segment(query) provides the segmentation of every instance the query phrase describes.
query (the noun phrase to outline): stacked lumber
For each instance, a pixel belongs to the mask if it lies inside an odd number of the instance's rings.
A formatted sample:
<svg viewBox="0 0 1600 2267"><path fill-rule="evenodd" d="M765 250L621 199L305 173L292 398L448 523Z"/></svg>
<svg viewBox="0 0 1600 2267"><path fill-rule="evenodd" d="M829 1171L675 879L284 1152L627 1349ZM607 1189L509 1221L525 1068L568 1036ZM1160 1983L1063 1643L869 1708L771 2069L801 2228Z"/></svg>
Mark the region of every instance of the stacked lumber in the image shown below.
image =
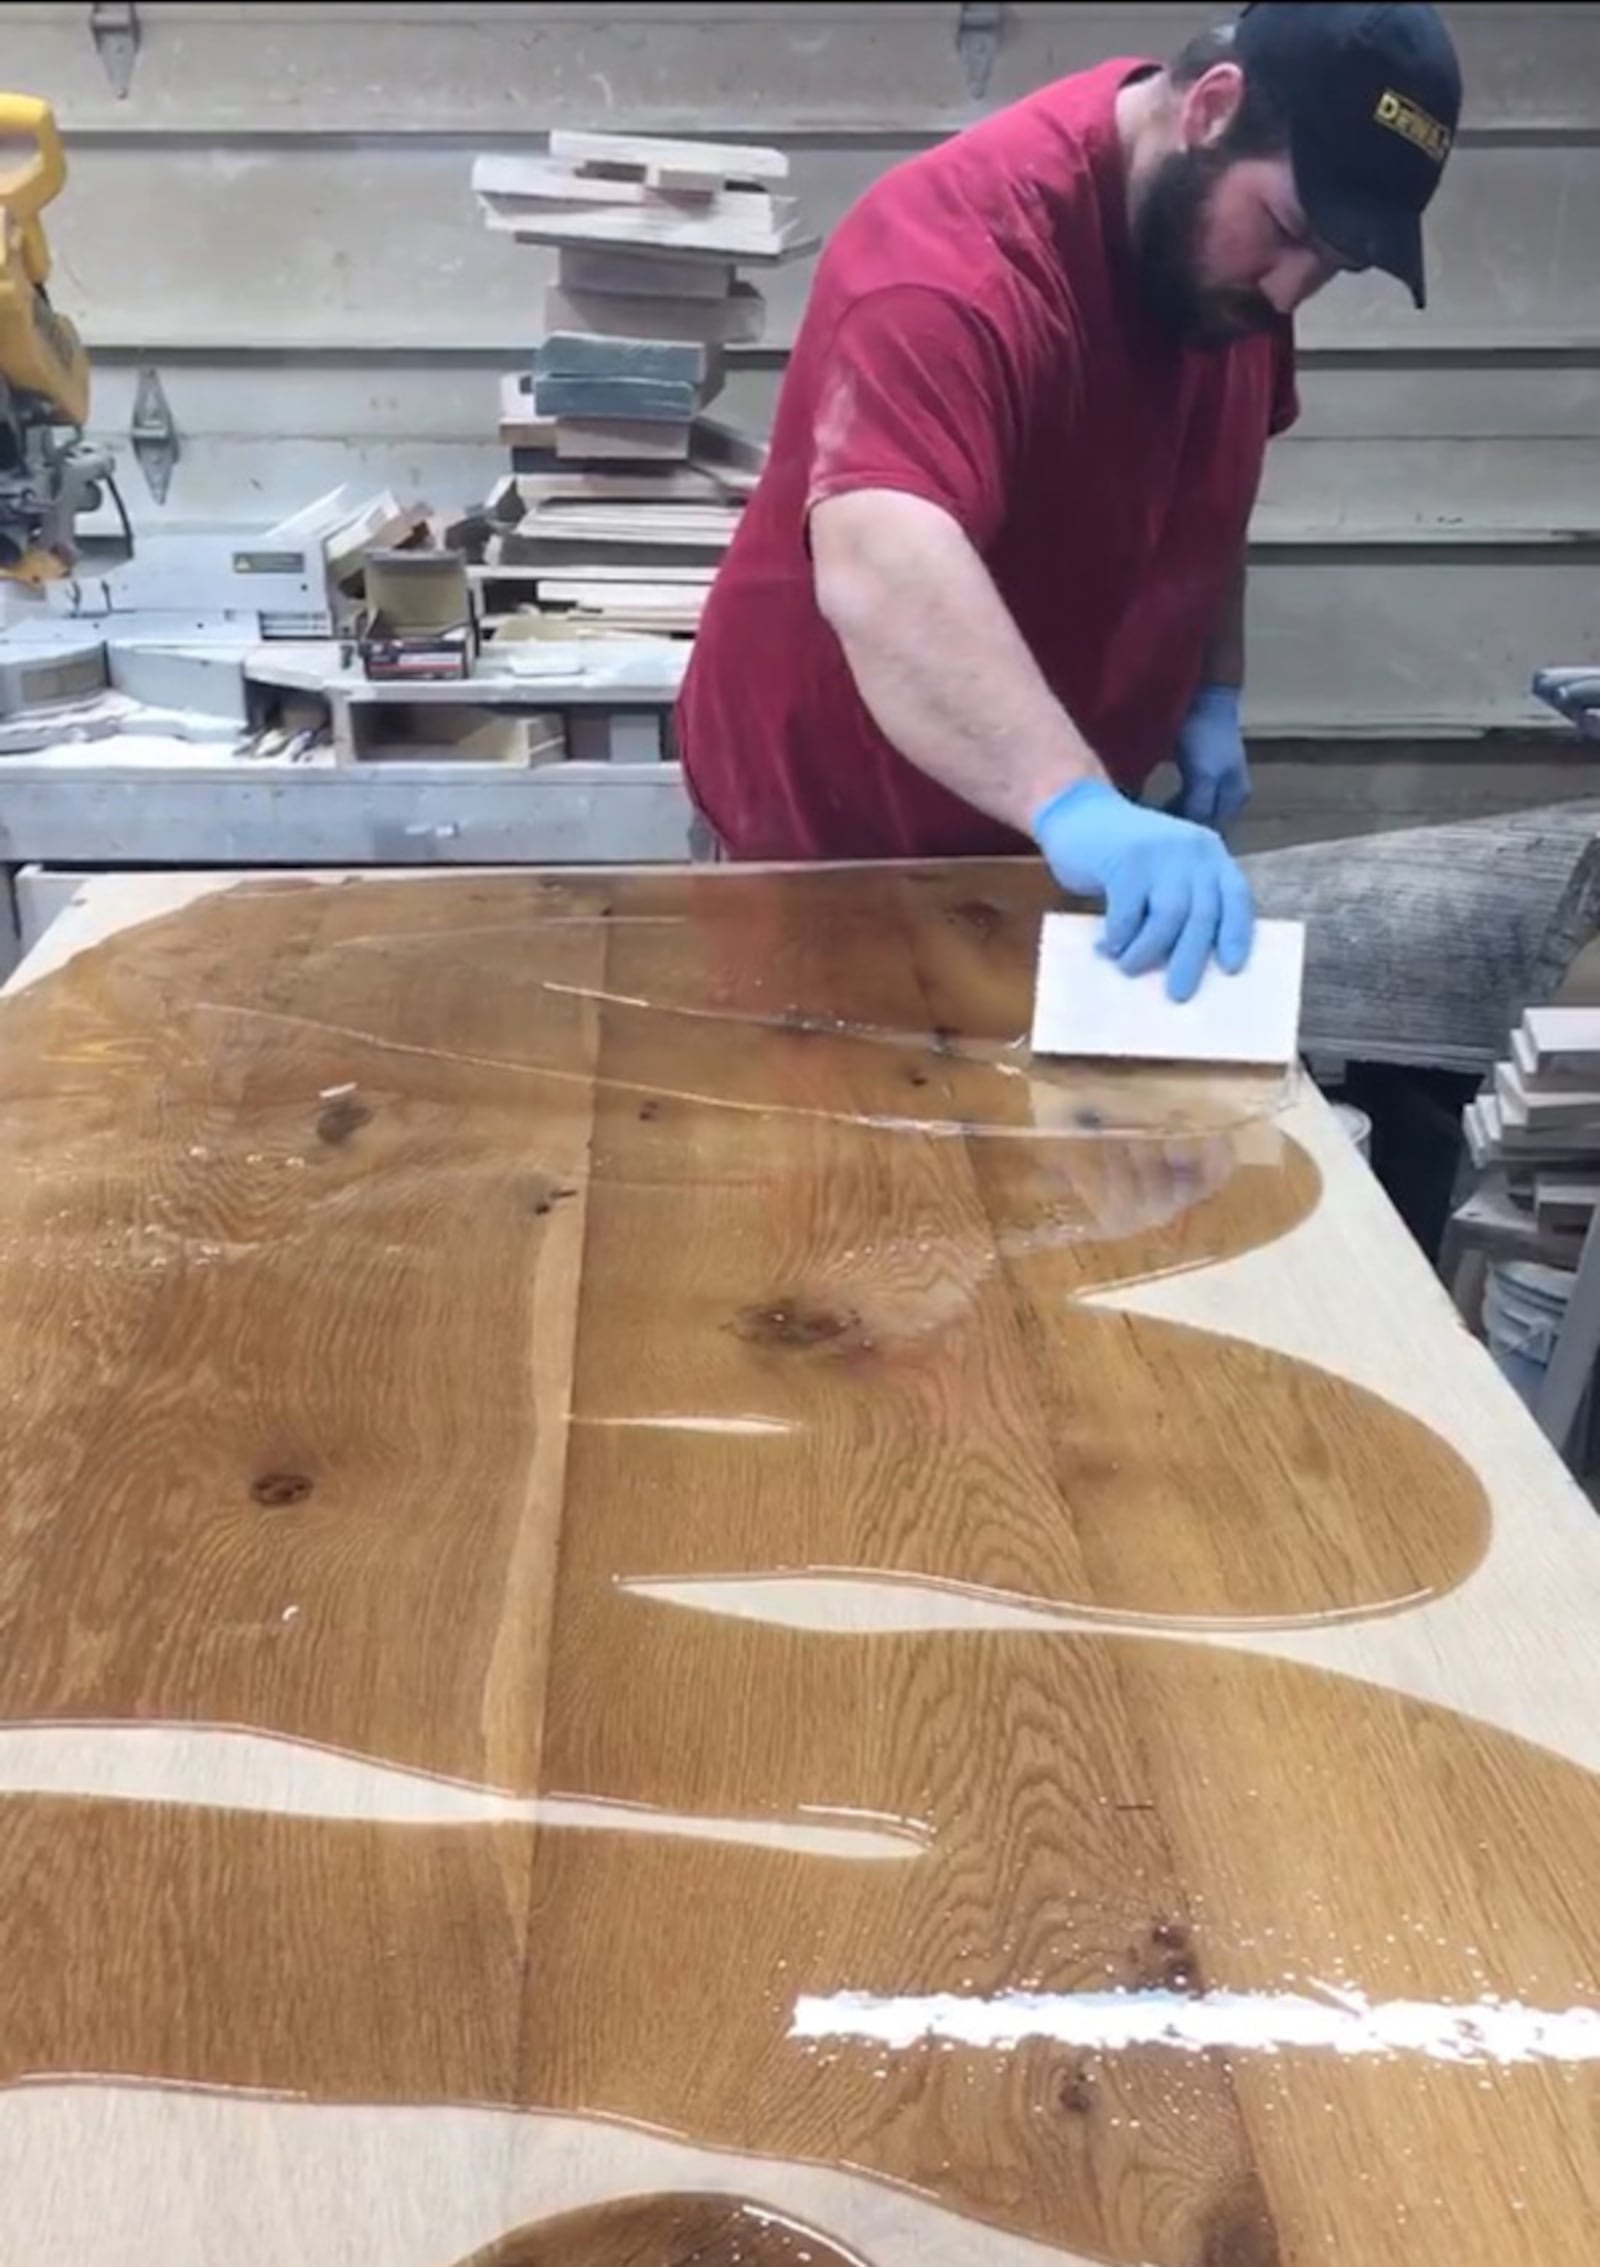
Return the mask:
<svg viewBox="0 0 1600 2267"><path fill-rule="evenodd" d="M512 472L486 507L492 528L482 563L484 579L522 583L521 605L560 614L571 627L692 634L716 570L765 460L765 447L706 414L723 385L726 349L760 339L766 308L760 289L735 273L741 264L769 265L814 249L781 185L789 173L785 154L765 148L555 130L544 156L478 158L472 184L488 227L558 252L532 368L502 380L500 435L512 450Z"/></svg>
<svg viewBox="0 0 1600 2267"><path fill-rule="evenodd" d="M1463 1113L1468 1150L1477 1169L1494 1177L1488 1194L1537 1239L1551 1247L1580 1243L1600 1199L1600 1007L1543 1006L1527 1009L1511 1035L1508 1055L1495 1064L1492 1079Z"/></svg>

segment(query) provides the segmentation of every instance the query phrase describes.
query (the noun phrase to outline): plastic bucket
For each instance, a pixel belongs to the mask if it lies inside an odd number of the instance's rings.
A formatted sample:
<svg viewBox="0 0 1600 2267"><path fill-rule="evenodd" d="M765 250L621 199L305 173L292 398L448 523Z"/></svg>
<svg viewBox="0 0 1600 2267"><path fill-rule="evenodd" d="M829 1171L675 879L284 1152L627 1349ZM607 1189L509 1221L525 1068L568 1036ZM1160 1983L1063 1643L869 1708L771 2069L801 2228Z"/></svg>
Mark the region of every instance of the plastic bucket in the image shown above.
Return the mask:
<svg viewBox="0 0 1600 2267"><path fill-rule="evenodd" d="M1347 1102L1333 1102L1332 1107L1333 1113L1345 1130L1360 1155L1370 1161L1371 1120L1367 1113Z"/></svg>
<svg viewBox="0 0 1600 2267"><path fill-rule="evenodd" d="M1483 1302L1483 1324L1489 1349L1498 1367L1530 1406L1539 1392L1564 1319L1574 1277L1573 1271L1526 1261L1491 1261L1486 1272Z"/></svg>

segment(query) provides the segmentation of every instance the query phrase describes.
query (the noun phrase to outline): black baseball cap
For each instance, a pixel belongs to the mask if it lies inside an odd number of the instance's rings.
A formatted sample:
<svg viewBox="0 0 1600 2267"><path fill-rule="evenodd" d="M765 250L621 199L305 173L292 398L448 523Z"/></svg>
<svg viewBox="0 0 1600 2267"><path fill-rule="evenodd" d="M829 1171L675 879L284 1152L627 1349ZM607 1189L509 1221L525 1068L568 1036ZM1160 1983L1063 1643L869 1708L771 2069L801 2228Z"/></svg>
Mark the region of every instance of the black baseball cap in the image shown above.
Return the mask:
<svg viewBox="0 0 1600 2267"><path fill-rule="evenodd" d="M1458 126L1462 96L1461 72L1454 45L1436 9L1425 4L1317 4L1317 0L1250 0L1234 26L1234 51L1245 72L1287 116L1296 191L1313 230L1335 251L1358 266L1380 268L1407 285L1419 310L1426 302L1421 220L1438 184Z"/></svg>

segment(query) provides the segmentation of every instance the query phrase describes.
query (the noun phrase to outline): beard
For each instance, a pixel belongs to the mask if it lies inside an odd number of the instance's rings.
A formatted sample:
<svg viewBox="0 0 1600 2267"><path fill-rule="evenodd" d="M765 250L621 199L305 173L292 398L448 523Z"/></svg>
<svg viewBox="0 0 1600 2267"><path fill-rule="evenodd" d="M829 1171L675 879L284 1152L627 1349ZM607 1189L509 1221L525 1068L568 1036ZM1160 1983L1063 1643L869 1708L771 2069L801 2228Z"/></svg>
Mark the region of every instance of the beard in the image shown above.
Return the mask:
<svg viewBox="0 0 1600 2267"><path fill-rule="evenodd" d="M1194 148L1167 154L1143 185L1130 218L1139 293L1156 322L1181 345L1217 350L1273 328L1279 319L1270 303L1254 291L1226 289L1206 282L1200 265L1204 226L1214 189L1231 160L1215 148Z"/></svg>

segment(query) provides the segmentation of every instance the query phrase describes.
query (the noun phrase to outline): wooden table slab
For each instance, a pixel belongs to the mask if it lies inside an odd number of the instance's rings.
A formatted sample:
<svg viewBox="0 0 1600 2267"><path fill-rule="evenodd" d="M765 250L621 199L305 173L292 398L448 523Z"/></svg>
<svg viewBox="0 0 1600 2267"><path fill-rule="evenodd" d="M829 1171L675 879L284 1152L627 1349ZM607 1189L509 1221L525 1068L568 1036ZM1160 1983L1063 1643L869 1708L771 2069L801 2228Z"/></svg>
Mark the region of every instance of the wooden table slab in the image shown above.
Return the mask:
<svg viewBox="0 0 1600 2267"><path fill-rule="evenodd" d="M0 2267L1079 2267L1513 2267L1588 2261L1600 2187L1600 1540L1590 1508L1455 1312L1309 1081L1031 1064L1023 1047L1043 884L1032 866L134 881L89 886L0 1002Z"/></svg>

